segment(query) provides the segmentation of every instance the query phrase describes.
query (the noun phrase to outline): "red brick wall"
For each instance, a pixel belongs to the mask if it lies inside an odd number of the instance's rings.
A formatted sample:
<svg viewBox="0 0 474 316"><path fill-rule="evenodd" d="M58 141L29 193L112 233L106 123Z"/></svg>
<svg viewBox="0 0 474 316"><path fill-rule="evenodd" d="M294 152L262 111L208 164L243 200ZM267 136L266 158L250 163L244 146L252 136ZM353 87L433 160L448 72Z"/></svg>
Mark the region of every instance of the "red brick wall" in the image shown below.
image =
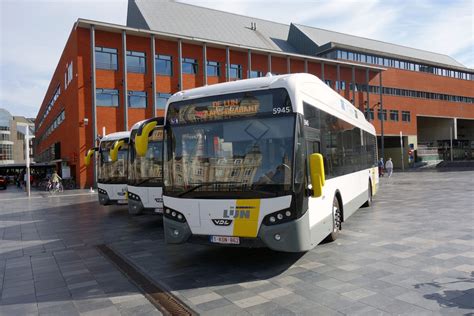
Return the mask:
<svg viewBox="0 0 474 316"><path fill-rule="evenodd" d="M37 133L38 137L60 111L63 105L66 109L66 121L45 141L37 147L37 154L57 141L61 141L63 156L76 165L75 172L81 186L89 186L92 182L92 168L84 168L84 156L88 148L93 146L92 133L91 79L90 64L90 30L81 28L72 31L51 82L39 113L43 112L45 107L58 83L64 84L64 73L67 62L74 60L74 80L65 92L64 88L51 113ZM388 121L384 122L384 132L388 135L398 135L401 129L405 135L416 135L416 115L474 118L474 107L470 104L383 95L383 105L387 112ZM97 132L102 135L102 126L106 127L106 133L124 130L123 99L126 95L123 89L123 63L121 34L101 31L96 31L96 45L114 48L118 50L119 71L96 70L96 87L118 89L120 93L120 107L97 107ZM457 95L473 96L473 82L417 72L394 69L389 69L383 73L383 86ZM148 96L148 107L144 109L128 109L128 128L136 122L153 116L152 91L152 70L154 58L151 54L151 38L127 35L127 50L146 51L147 61L147 74L128 73L128 90L146 91ZM178 43L173 40L155 39L156 54L171 55L173 60L173 76L156 75L156 91L163 93L174 93L179 90ZM201 44L183 43L183 57L198 59L199 69L197 75L183 74L183 89L190 89L204 84L203 73L203 49ZM226 49L207 46L207 60L220 62L221 66L220 77L208 77L208 85L225 81ZM247 78L248 66L248 51L231 51L230 63L242 65L243 77ZM346 82L346 90L339 92L350 101L353 97L349 87L352 79L352 68L340 65L340 79ZM252 69L268 73L268 55L260 53L252 53ZM272 73L287 74L287 57L272 56ZM325 63L325 79L331 80L333 89L337 78L336 66ZM292 57L290 67L292 73L304 72L304 61ZM355 105L361 110L365 109L366 93L358 90L355 95ZM321 77L321 63L308 60L308 72ZM355 70L356 83L366 84L365 70ZM379 86L379 77L377 72L371 70L369 84ZM389 121L390 109L399 109L399 122ZM402 122L401 110L411 112L411 123ZM379 94L370 94L370 108L381 100ZM374 125L380 133L380 122L376 116ZM86 116L89 120L89 125L85 126L81 122ZM162 109L158 114L163 115Z"/></svg>

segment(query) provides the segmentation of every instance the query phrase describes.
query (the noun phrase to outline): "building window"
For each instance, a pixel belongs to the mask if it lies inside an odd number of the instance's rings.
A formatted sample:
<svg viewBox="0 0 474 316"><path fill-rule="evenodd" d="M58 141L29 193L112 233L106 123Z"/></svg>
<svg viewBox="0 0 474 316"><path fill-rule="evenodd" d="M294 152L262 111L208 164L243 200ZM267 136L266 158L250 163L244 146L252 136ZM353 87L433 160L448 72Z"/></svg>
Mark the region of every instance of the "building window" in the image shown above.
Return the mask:
<svg viewBox="0 0 474 316"><path fill-rule="evenodd" d="M250 78L254 78L263 77L263 72L261 71L252 70L251 72L250 70Z"/></svg>
<svg viewBox="0 0 474 316"><path fill-rule="evenodd" d="M212 76L219 77L220 75L220 63L215 61L207 61L207 74L208 76Z"/></svg>
<svg viewBox="0 0 474 316"><path fill-rule="evenodd" d="M65 87L66 89L72 80L73 78L73 62L72 62L67 65L65 75Z"/></svg>
<svg viewBox="0 0 474 316"><path fill-rule="evenodd" d="M172 66L173 68L172 61L172 56L164 55L156 55L155 58L155 69L157 74L160 75L171 76L173 75Z"/></svg>
<svg viewBox="0 0 474 316"><path fill-rule="evenodd" d="M405 122L410 122L411 120L410 111L402 111L402 121Z"/></svg>
<svg viewBox="0 0 474 316"><path fill-rule="evenodd" d="M366 119L370 121L373 121L374 119L374 110L372 109L368 109L370 110L366 110L365 115L366 113Z"/></svg>
<svg viewBox="0 0 474 316"><path fill-rule="evenodd" d="M324 80L325 84L329 86L330 88L331 86L331 80Z"/></svg>
<svg viewBox="0 0 474 316"><path fill-rule="evenodd" d="M230 67L230 73L229 77L232 79L242 79L242 65L236 64L231 64Z"/></svg>
<svg viewBox="0 0 474 316"><path fill-rule="evenodd" d="M182 58L182 72L186 74L197 74L198 72L198 64L197 59L187 58Z"/></svg>
<svg viewBox="0 0 474 316"><path fill-rule="evenodd" d="M171 97L171 94L167 93L157 93L156 96L156 108L159 109L165 109L167 103L169 98Z"/></svg>
<svg viewBox="0 0 474 316"><path fill-rule="evenodd" d="M119 106L119 91L114 89L96 89L96 102L97 106L112 106L116 107Z"/></svg>
<svg viewBox="0 0 474 316"><path fill-rule="evenodd" d="M117 70L118 68L118 60L117 49L112 48L100 47L95 47L96 69Z"/></svg>
<svg viewBox="0 0 474 316"><path fill-rule="evenodd" d="M382 110L378 109L378 119L380 120L387 121L387 110L380 111Z"/></svg>
<svg viewBox="0 0 474 316"><path fill-rule="evenodd" d="M335 87L338 92L340 90L345 91L346 85L345 81L336 81L335 83Z"/></svg>
<svg viewBox="0 0 474 316"><path fill-rule="evenodd" d="M12 147L14 146L11 144L0 144L0 161L9 160L13 160Z"/></svg>
<svg viewBox="0 0 474 316"><path fill-rule="evenodd" d="M390 120L393 121L399 121L399 111L397 110L390 110Z"/></svg>
<svg viewBox="0 0 474 316"><path fill-rule="evenodd" d="M146 55L144 52L132 51L127 51L127 56L126 60L127 64L127 71L133 73L146 73Z"/></svg>
<svg viewBox="0 0 474 316"><path fill-rule="evenodd" d="M146 108L147 104L147 93L143 91L128 91L128 106L131 108Z"/></svg>

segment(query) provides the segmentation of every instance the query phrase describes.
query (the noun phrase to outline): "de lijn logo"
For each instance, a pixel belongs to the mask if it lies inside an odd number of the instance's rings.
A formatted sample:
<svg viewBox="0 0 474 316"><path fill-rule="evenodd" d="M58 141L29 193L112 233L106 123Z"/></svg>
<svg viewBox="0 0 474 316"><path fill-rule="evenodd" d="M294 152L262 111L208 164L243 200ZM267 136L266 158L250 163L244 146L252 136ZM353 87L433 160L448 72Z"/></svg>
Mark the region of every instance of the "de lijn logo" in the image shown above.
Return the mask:
<svg viewBox="0 0 474 316"><path fill-rule="evenodd" d="M254 208L250 206L242 206L234 207L232 206L228 208L230 209L225 209L223 212L223 219L212 219L213 223L218 226L228 226L232 223L232 219L250 219L250 214L251 216L250 210Z"/></svg>

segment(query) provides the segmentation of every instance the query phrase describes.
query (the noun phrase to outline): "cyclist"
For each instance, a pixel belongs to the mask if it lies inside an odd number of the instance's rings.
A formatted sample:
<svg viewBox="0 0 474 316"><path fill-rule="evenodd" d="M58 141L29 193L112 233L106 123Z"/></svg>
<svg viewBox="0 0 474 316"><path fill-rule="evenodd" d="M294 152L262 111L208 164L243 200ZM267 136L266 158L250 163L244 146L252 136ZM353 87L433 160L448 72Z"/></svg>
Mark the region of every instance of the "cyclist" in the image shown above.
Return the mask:
<svg viewBox="0 0 474 316"><path fill-rule="evenodd" d="M56 170L55 170L52 175L51 177L51 181L53 185L54 190L55 189L59 189L59 186L60 182L62 179L58 174Z"/></svg>

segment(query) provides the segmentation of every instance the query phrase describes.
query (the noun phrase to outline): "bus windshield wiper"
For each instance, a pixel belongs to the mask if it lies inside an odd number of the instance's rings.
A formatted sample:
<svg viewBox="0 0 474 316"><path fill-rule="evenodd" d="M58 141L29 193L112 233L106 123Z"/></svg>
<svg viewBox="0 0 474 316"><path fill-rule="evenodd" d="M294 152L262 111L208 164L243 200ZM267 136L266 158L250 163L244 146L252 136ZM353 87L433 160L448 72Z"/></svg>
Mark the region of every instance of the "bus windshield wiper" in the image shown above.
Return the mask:
<svg viewBox="0 0 474 316"><path fill-rule="evenodd" d="M225 184L239 184L242 182L237 182L233 181L235 182L212 182L194 183L188 183L191 184L196 184L196 185L187 190L184 191L179 194L178 193L178 197L181 197L188 193L193 191L204 186L212 185Z"/></svg>
<svg viewBox="0 0 474 316"><path fill-rule="evenodd" d="M135 186L139 186L146 183L151 181L157 178L150 177L152 178L148 178L141 181L136 184L132 184Z"/></svg>

